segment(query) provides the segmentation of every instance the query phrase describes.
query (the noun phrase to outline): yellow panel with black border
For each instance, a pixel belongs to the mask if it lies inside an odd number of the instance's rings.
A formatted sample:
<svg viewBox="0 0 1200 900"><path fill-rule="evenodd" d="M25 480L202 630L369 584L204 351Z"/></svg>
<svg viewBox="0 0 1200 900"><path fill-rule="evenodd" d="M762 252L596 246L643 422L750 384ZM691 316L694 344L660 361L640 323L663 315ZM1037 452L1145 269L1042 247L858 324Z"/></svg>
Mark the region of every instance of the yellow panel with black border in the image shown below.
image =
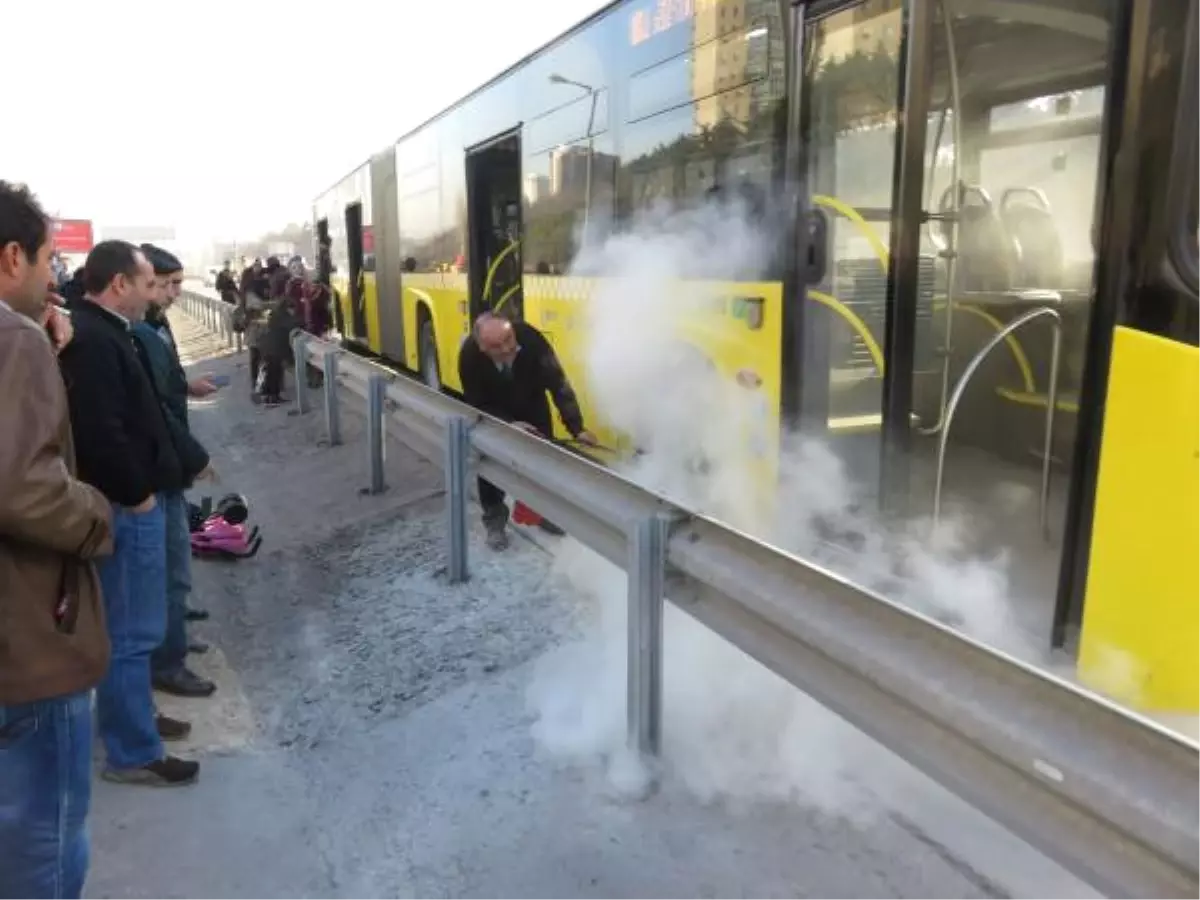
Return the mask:
<svg viewBox="0 0 1200 900"><path fill-rule="evenodd" d="M1089 686L1141 710L1195 714L1198 710L1198 667L1200 663L1200 577L1198 571L1200 468L1200 353L1195 347L1121 326L1115 333L1107 397L1078 664L1079 679Z"/></svg>

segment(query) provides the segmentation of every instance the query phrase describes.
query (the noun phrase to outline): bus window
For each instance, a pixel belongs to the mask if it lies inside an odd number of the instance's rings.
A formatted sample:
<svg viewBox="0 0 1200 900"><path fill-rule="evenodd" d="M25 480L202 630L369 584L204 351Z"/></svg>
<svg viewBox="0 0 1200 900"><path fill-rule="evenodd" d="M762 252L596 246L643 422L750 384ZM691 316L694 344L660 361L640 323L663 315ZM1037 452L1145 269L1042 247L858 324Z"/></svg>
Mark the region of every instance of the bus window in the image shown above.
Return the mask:
<svg viewBox="0 0 1200 900"><path fill-rule="evenodd" d="M1049 0L1033 4L978 4L946 0L934 28L931 117L946 116L938 147L927 154L926 207L934 216L922 239L936 262L929 326L936 365L914 375L915 474L909 486L911 510L931 510L939 438L948 430L942 502L990 523L986 550L1023 553L1017 589L1026 596L1046 596L1045 622L1049 623L1059 561L1063 509L1068 491L1093 294L1098 185L1108 85L1112 4ZM972 364L1000 332L1024 314L1049 307L1062 325L1049 459L1045 447L1055 317L1044 313L997 343L975 369ZM971 370L971 380L949 426L945 414L955 385ZM1042 502L1050 509L1049 542L1037 526ZM1047 496L1042 495L1043 464L1053 473Z"/></svg>
<svg viewBox="0 0 1200 900"><path fill-rule="evenodd" d="M735 9L735 4L725 3L708 6L689 33L681 31L670 40L688 40L677 54L632 74L628 81L616 204L619 225L624 228L710 229L715 222L729 223L736 210L745 210L741 218L761 225L782 160L782 102L785 90L783 40L777 4L767 3ZM771 254L768 250L761 259L697 258L686 277L749 280L765 277Z"/></svg>

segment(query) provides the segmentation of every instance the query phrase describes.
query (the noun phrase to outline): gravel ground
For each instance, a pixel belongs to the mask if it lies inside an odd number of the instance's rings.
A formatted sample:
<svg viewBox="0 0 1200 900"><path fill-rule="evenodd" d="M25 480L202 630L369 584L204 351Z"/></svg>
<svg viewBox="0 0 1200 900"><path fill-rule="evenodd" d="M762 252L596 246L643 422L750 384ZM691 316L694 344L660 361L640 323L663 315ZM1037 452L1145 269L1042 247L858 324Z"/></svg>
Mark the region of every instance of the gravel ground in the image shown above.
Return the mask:
<svg viewBox="0 0 1200 900"><path fill-rule="evenodd" d="M218 695L198 702L161 698L162 709L194 721L195 738L181 749L203 760L201 782L183 791L151 791L96 782L90 896L664 896L1092 896L1091 892L1015 839L864 740L854 755L870 814L796 796L744 799L702 795L685 775L668 768L657 792L641 802L615 792L602 767L553 755L536 739L530 688L557 658L588 666L583 636L595 611L575 595L586 570L520 539L502 556L487 551L473 510L468 584L446 583L441 474L397 445L388 448L386 493L363 497L366 468L362 417L346 408L343 447L323 447L321 414L299 417L250 405L243 357L223 355L195 324L180 316L176 325L194 370L231 374L235 384L195 410L195 428L213 452L225 489L246 492L266 540L257 559L195 564L196 602L213 613L195 632L215 645L194 667L218 681Z"/></svg>

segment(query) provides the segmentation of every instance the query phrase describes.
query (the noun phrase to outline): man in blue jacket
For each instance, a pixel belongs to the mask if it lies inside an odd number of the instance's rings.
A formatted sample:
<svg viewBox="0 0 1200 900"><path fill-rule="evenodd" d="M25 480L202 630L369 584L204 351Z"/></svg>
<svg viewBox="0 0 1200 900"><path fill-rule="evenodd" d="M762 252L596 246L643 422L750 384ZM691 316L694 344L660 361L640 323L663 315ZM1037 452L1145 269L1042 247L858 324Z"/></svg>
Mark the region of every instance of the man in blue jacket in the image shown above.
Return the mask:
<svg viewBox="0 0 1200 900"><path fill-rule="evenodd" d="M161 248L145 243L140 249L153 267L157 282L143 320L131 326L136 347L152 383L183 470L185 487L211 474L209 454L191 432L188 419L188 397L205 397L218 389L205 379L187 380L179 358L176 344L166 313L182 289L183 266L176 256ZM164 641L151 658L153 686L158 690L183 697L208 697L216 690L215 684L191 671L186 664L189 645L186 629L187 603L191 590L189 510L184 490L164 491L164 511L166 523L167 615Z"/></svg>

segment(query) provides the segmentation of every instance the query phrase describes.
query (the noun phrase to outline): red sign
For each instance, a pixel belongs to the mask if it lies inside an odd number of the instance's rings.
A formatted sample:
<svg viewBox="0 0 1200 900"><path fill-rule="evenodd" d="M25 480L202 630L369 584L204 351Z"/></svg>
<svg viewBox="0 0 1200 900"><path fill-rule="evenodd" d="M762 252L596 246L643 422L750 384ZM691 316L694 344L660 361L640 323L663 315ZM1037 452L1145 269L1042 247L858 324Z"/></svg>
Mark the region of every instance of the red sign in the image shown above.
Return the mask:
<svg viewBox="0 0 1200 900"><path fill-rule="evenodd" d="M361 233L362 239L362 251L364 255L371 255L375 253L374 245L373 226L364 226Z"/></svg>
<svg viewBox="0 0 1200 900"><path fill-rule="evenodd" d="M93 248L93 234L92 223L88 220L53 220L53 243L56 250L62 253L73 254L86 254Z"/></svg>

